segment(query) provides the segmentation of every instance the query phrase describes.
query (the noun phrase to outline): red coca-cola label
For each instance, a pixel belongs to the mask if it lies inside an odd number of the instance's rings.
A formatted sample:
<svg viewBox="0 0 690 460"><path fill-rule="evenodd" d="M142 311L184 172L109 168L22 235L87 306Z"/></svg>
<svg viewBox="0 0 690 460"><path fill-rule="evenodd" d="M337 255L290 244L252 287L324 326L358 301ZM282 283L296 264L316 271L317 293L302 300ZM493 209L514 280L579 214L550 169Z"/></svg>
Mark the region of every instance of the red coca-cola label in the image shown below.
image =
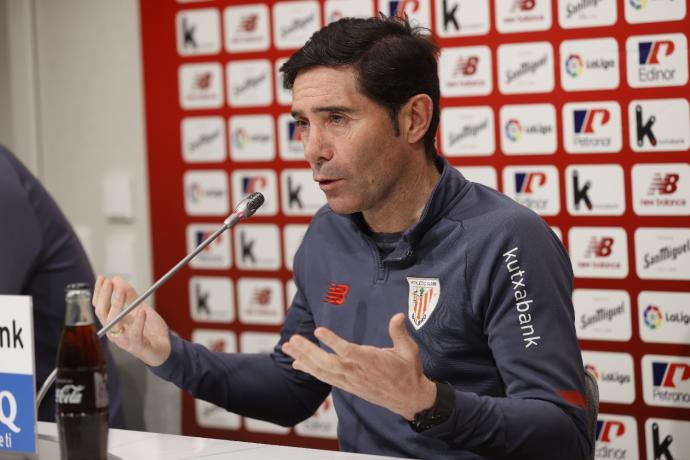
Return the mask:
<svg viewBox="0 0 690 460"><path fill-rule="evenodd" d="M58 372L55 395L57 408L58 412L88 412L101 409L108 407L107 375L104 369L63 369Z"/></svg>

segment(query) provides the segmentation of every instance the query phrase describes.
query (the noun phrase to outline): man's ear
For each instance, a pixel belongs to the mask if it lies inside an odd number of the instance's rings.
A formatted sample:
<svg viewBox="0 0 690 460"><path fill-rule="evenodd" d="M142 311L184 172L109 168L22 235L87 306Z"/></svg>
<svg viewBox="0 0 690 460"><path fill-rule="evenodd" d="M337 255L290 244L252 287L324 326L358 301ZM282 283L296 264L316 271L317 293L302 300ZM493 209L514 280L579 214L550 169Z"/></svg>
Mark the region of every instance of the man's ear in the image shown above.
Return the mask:
<svg viewBox="0 0 690 460"><path fill-rule="evenodd" d="M413 144L422 141L429 128L433 113L433 102L430 96L423 94L417 94L409 99L403 106L400 111L401 120L400 118L401 133L409 143Z"/></svg>

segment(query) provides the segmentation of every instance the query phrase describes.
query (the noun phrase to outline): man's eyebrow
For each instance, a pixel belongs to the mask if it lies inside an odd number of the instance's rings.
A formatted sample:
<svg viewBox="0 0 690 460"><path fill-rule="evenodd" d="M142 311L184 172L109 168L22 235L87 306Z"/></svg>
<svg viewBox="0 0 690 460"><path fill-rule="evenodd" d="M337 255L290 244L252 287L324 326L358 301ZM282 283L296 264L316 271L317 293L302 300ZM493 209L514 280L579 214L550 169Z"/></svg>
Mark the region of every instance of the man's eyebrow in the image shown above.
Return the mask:
<svg viewBox="0 0 690 460"><path fill-rule="evenodd" d="M316 113L331 112L352 113L355 111L353 108L345 106L339 106L325 106L317 107L311 110L311 112ZM304 116L304 112L300 110L290 112L294 119L300 116Z"/></svg>

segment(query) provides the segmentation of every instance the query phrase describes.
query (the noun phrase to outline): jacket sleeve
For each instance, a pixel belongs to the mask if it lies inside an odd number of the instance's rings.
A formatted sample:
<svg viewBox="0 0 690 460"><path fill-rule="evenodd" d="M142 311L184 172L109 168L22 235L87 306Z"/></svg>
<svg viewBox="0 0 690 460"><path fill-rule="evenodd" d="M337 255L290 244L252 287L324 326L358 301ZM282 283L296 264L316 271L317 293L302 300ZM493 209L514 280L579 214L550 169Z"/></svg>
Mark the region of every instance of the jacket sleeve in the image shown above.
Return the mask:
<svg viewBox="0 0 690 460"><path fill-rule="evenodd" d="M450 419L422 434L491 458L553 459L555 451L561 460L586 458L591 446L586 426L583 365L574 327L574 315L571 298L573 276L569 258L563 246L547 225L536 215L526 210L521 214L497 220L485 237L468 249L466 263L467 282L475 315L481 319L486 337L505 388L505 397L482 396L454 389L455 407Z"/></svg>
<svg viewBox="0 0 690 460"><path fill-rule="evenodd" d="M171 335L172 353L166 362L151 370L160 377L191 393L194 397L204 400L243 416L259 419L285 426L291 426L311 416L330 392L330 386L305 373L292 368L293 359L281 351L282 344L295 334L300 334L316 343L313 318L296 276L298 291L287 313L286 320L281 330L280 340L271 354L254 354L211 352L202 345L192 343Z"/></svg>

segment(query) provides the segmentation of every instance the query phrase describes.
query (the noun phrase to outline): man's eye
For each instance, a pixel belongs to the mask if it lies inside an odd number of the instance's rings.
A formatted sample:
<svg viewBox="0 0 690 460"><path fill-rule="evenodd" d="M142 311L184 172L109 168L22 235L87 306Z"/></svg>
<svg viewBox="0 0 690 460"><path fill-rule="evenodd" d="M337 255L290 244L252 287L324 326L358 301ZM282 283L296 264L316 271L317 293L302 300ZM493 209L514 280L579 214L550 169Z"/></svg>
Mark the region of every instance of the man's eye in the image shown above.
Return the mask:
<svg viewBox="0 0 690 460"><path fill-rule="evenodd" d="M346 118L344 116L337 114L333 114L331 115L330 116L330 121L335 124L337 125L341 125L345 123L346 122Z"/></svg>
<svg viewBox="0 0 690 460"><path fill-rule="evenodd" d="M296 124L297 128L302 129L306 129L308 126L308 122L307 122L303 120L296 120Z"/></svg>

